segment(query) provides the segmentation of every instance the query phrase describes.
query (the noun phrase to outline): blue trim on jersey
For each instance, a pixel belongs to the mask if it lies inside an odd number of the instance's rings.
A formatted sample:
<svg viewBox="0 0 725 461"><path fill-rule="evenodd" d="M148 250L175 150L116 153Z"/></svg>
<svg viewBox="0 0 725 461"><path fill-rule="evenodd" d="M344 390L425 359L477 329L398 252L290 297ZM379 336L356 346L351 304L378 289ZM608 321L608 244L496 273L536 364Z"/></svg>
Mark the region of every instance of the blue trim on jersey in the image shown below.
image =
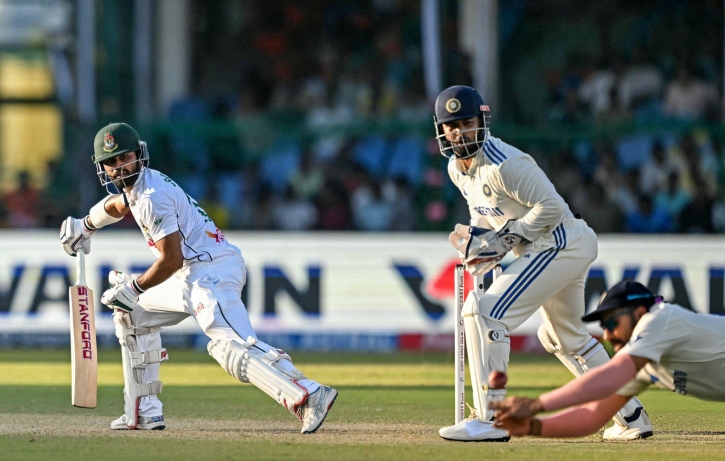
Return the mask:
<svg viewBox="0 0 725 461"><path fill-rule="evenodd" d="M488 157L490 161L497 165L501 164L505 158L505 156L503 160L491 149L488 147L492 144L490 143L486 143L484 147L484 152L486 156L487 157Z"/></svg>
<svg viewBox="0 0 725 461"><path fill-rule="evenodd" d="M539 254L520 275L497 302L491 312L491 317L498 320L502 319L508 309L528 287L546 268L555 258L558 254L560 250L566 248L567 242L565 230L562 224L556 228L552 234L554 236L556 244L555 248L547 250Z"/></svg>
<svg viewBox="0 0 725 461"><path fill-rule="evenodd" d="M499 149L497 148L493 142L490 142L491 146L499 155L503 160L502 161L507 159L506 155Z"/></svg>

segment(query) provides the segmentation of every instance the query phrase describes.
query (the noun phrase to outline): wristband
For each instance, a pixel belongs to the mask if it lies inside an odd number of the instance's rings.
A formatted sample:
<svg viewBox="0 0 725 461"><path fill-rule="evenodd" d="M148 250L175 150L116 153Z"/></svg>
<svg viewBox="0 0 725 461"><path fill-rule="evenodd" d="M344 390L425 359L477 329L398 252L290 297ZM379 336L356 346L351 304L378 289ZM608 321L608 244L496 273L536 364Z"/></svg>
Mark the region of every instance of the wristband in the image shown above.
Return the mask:
<svg viewBox="0 0 725 461"><path fill-rule="evenodd" d="M540 419L536 418L532 418L530 421L529 431L529 435L534 436L541 436L542 430L542 423Z"/></svg>
<svg viewBox="0 0 725 461"><path fill-rule="evenodd" d="M146 291L145 290L141 288L137 281L137 279L133 279L130 283L132 289L138 293L139 295L144 293Z"/></svg>
<svg viewBox="0 0 725 461"><path fill-rule="evenodd" d="M83 218L82 223L83 228L86 233L90 234L96 231L98 229L92 225L91 224L89 220L89 216L87 216Z"/></svg>

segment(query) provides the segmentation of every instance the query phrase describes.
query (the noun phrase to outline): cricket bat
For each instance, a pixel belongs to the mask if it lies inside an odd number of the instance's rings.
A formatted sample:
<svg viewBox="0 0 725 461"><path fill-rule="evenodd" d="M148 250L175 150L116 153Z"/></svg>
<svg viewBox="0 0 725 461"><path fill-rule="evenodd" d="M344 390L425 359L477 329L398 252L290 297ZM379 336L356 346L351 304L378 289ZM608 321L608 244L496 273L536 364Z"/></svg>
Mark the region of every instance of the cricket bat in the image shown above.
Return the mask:
<svg viewBox="0 0 725 461"><path fill-rule="evenodd" d="M77 280L75 285L71 286L69 290L71 319L70 320L71 342L72 388L72 406L84 408L95 408L97 401L97 354L93 291L86 285L85 274L85 255L82 249L77 252Z"/></svg>

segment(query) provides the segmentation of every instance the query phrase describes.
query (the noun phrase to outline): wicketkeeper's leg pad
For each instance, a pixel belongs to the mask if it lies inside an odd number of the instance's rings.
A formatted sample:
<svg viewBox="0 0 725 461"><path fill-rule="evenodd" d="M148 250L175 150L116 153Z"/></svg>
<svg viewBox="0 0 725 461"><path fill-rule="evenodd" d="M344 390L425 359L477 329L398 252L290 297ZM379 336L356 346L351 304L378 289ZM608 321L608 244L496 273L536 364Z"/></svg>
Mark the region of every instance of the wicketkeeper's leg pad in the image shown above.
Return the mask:
<svg viewBox="0 0 725 461"><path fill-rule="evenodd" d="M139 351L137 335L159 335L160 328L137 328L132 323L131 316L127 313L116 310L113 315L116 335L121 346L124 378L124 408L129 428L134 429L137 424L140 401L141 397L159 394L162 390L162 382L157 380L146 382L144 378L143 373L149 365L168 360L168 354L165 348L143 351Z"/></svg>
<svg viewBox="0 0 725 461"><path fill-rule="evenodd" d="M576 376L580 376L591 369L603 365L609 361L609 357L602 344L593 337L587 342L585 346L578 351L571 353L563 350L556 334L549 323L547 321L539 327L538 336L543 346L548 352L553 354ZM623 426L629 427L629 423L625 420L636 412L638 408L643 408L643 404L634 396L625 405L613 418Z"/></svg>
<svg viewBox="0 0 725 461"><path fill-rule="evenodd" d="M308 391L296 382L306 378L304 374L292 365L290 356L283 351L272 347L249 336L246 342L240 342L233 340L214 340L210 341L207 348L210 355L232 376L244 383L251 383L274 399L294 415L300 419L299 407L308 399Z"/></svg>
<svg viewBox="0 0 725 461"><path fill-rule="evenodd" d="M489 389L487 378L493 370L507 372L510 350L510 335L506 326L491 318L481 315L479 297L475 291L471 291L464 304L462 311L464 323L466 342L474 399L474 406L478 417L485 420L490 420L493 416L493 411L487 408L489 400L493 398L499 399L505 395L505 389Z"/></svg>

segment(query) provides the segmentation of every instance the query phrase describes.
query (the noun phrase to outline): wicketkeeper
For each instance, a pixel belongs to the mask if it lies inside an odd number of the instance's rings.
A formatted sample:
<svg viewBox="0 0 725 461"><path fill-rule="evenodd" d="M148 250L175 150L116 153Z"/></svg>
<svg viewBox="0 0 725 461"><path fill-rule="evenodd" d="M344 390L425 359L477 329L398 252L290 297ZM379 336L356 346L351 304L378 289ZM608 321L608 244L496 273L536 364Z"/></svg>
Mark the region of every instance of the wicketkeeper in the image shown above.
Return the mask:
<svg viewBox="0 0 725 461"><path fill-rule="evenodd" d="M79 248L90 254L91 238L98 229L119 221L130 211L139 226L150 249L157 259L148 270L137 278L113 270L108 278L114 286L102 295L101 301L115 310L113 317L122 351L124 378L125 414L111 423L111 429L164 429L166 424L158 396L163 386L158 379L160 363L169 358L161 343L160 328L177 324L192 315L210 340L207 350L230 375L245 383L251 382L287 409L302 422L301 433L313 433L321 426L338 394L336 390L308 378L294 366L288 354L258 340L241 299L241 293L246 280L246 270L240 250L229 242L205 211L169 177L149 167L149 155L146 144L132 127L123 123L113 123L99 131L94 140L94 160L98 176L110 195L91 208L89 215L81 219L68 217L61 226L61 242L67 254L76 255Z"/></svg>
<svg viewBox="0 0 725 461"><path fill-rule="evenodd" d="M578 437L595 433L627 401L653 384L681 395L690 395L704 400L725 401L725 317L696 313L675 304L666 303L637 281L622 281L612 287L603 298L596 310L582 318L586 321L600 321L604 332L604 339L610 341L617 352L611 361L553 391L543 394L536 399L513 397L490 405L496 412L496 426L515 436L532 435L547 437ZM564 409L569 409L540 419L533 417L540 412Z"/></svg>
<svg viewBox="0 0 725 461"><path fill-rule="evenodd" d="M468 420L440 430L440 437L461 441L491 441L507 439L509 434L491 425L493 414L487 407L487 400L503 398L506 389L493 389L486 381L491 371L507 372L510 344L509 334L542 307L543 322L538 335L546 350L554 354L577 377L610 360L601 344L589 334L581 318L584 308L584 287L589 266L597 258L597 236L582 219L577 219L553 185L531 156L491 135L489 128L490 110L476 90L466 86L452 86L438 96L435 106L435 127L441 153L449 159L448 174L468 203L471 219L470 225L458 224L449 238L471 275L481 275L489 271L510 251L517 257L480 297L472 290L462 308L476 413ZM605 438L622 440L646 437L653 434L650 422L639 401L634 399L624 403L615 418L618 423L605 433Z"/></svg>

